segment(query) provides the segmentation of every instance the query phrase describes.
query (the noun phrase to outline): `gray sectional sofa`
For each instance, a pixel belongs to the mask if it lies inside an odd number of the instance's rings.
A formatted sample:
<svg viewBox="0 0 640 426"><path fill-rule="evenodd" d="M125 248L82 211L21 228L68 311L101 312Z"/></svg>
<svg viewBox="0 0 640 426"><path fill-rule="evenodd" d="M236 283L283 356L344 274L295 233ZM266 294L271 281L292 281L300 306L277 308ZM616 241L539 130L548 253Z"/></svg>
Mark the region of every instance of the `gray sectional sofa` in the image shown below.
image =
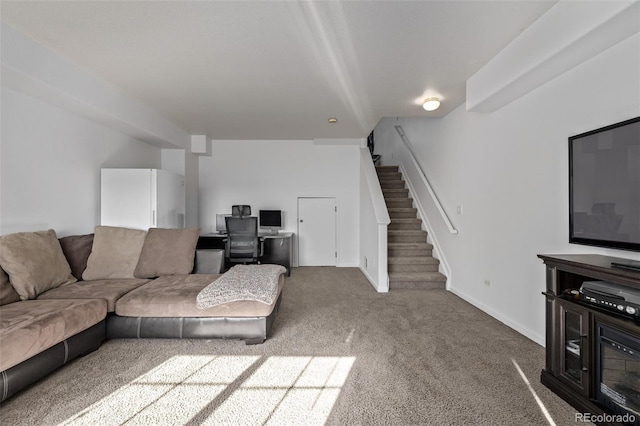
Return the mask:
<svg viewBox="0 0 640 426"><path fill-rule="evenodd" d="M193 274L198 229L173 230L153 228L147 231L110 227L96 227L94 234L58 238L53 230L12 234L0 238L0 402L75 358L96 350L106 338L218 338L241 339L248 344L262 343L267 337L279 307L284 283L284 274L279 275L277 297L272 304L249 300L237 300L204 309L197 308L196 298L199 292L221 276L217 274Z"/></svg>

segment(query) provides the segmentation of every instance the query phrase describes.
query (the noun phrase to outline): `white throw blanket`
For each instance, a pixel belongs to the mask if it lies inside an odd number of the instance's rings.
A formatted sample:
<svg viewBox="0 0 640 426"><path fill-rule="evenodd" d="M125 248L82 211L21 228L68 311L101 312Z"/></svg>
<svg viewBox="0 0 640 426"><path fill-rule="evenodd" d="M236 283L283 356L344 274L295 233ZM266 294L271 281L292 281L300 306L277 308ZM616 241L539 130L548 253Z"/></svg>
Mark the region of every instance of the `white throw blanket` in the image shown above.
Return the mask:
<svg viewBox="0 0 640 426"><path fill-rule="evenodd" d="M278 292L278 286L279 276L287 271L285 267L278 265L236 265L199 292L197 299L197 308L204 309L234 301L255 301L270 305L275 302Z"/></svg>

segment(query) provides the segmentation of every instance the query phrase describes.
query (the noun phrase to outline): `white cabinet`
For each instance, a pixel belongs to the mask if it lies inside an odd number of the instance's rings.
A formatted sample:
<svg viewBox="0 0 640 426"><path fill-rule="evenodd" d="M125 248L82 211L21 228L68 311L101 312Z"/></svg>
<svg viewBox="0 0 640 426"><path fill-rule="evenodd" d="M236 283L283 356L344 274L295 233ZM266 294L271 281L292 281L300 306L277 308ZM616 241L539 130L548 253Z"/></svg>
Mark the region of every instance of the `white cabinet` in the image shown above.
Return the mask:
<svg viewBox="0 0 640 426"><path fill-rule="evenodd" d="M118 226L145 230L152 227L167 228L183 228L185 220L185 195L184 176L157 169L106 169L101 169L101 224L107 226Z"/></svg>

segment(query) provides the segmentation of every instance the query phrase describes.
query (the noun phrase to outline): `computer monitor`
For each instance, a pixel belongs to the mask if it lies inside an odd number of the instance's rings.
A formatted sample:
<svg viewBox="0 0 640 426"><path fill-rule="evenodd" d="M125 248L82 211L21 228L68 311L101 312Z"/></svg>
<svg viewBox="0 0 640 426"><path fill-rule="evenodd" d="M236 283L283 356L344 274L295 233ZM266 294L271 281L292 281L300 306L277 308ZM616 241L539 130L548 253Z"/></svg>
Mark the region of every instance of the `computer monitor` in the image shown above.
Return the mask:
<svg viewBox="0 0 640 426"><path fill-rule="evenodd" d="M240 217L251 216L251 207L248 205L233 205L232 208L232 216L236 217Z"/></svg>
<svg viewBox="0 0 640 426"><path fill-rule="evenodd" d="M282 227L282 210L259 210L259 218L260 228L266 228L270 229L272 233L277 233L277 230Z"/></svg>
<svg viewBox="0 0 640 426"><path fill-rule="evenodd" d="M225 218L230 216L232 215L226 214L216 214L216 232L218 233L225 234L227 233L226 222Z"/></svg>

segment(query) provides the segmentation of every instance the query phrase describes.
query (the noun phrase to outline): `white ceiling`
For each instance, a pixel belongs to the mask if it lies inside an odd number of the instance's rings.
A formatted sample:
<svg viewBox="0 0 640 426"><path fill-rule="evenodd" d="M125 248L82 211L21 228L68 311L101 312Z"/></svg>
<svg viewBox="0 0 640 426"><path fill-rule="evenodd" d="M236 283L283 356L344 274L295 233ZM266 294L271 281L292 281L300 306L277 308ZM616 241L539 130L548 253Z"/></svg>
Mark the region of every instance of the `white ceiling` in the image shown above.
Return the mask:
<svg viewBox="0 0 640 426"><path fill-rule="evenodd" d="M0 12L2 20L97 76L115 84L191 134L205 134L212 139L298 139L366 137L382 117L441 117L465 102L465 81L556 2L543 0L523 1L306 1L59 1L27 2L2 0ZM421 108L421 101L427 96L439 96L443 102L439 110L429 114ZM327 124L328 117L337 117L337 124Z"/></svg>

